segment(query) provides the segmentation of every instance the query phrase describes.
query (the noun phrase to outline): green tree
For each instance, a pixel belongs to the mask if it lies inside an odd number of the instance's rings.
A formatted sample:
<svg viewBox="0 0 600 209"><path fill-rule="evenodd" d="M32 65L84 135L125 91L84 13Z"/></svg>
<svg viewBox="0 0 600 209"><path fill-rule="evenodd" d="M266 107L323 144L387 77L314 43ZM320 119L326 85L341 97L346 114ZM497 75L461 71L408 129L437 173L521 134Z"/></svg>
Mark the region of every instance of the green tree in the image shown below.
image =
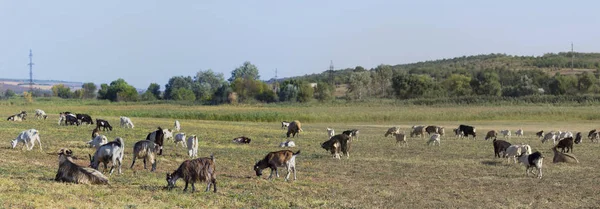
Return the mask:
<svg viewBox="0 0 600 209"><path fill-rule="evenodd" d="M212 97L212 103L215 104L221 104L228 103L230 102L228 97L233 91L229 85L224 83L218 88L217 89Z"/></svg>
<svg viewBox="0 0 600 209"><path fill-rule="evenodd" d="M373 86L375 87L374 91L375 95L386 98L390 95L388 93L390 86L391 88L391 79L393 75L393 71L391 66L387 65L379 65L374 69L374 73L372 74L373 78Z"/></svg>
<svg viewBox="0 0 600 209"><path fill-rule="evenodd" d="M139 98L139 96L136 89L121 78L117 79L109 84L111 85L101 84L101 88L98 93L100 99L104 99L112 101L137 101Z"/></svg>
<svg viewBox="0 0 600 209"><path fill-rule="evenodd" d="M349 84L349 88L347 94L347 98L351 100L361 100L368 96L370 89L371 79L370 72L366 71L362 72L354 72L350 75Z"/></svg>
<svg viewBox="0 0 600 209"><path fill-rule="evenodd" d="M585 93L589 92L591 87L599 82L598 81L598 80L592 73L588 72L584 72L586 73L581 74L578 79L577 88L581 93Z"/></svg>
<svg viewBox="0 0 600 209"><path fill-rule="evenodd" d="M172 92L177 89L182 88L183 88L187 89L191 91L193 88L193 80L191 76L176 76L169 79L169 80L165 87L165 91L163 97L165 98L163 99L174 100L173 96L174 96Z"/></svg>
<svg viewBox="0 0 600 209"><path fill-rule="evenodd" d="M259 78L259 72L257 67L249 62L250 61L246 61L239 67L232 71L231 76L228 80L228 81L232 82L239 78L254 80L258 80Z"/></svg>
<svg viewBox="0 0 600 209"><path fill-rule="evenodd" d="M502 87L499 81L499 77L497 73L490 71L479 71L471 81L470 84L474 92L478 95L482 95L499 96L502 90Z"/></svg>
<svg viewBox="0 0 600 209"><path fill-rule="evenodd" d="M309 82L301 82L299 85L298 101L303 103L311 101L311 100L313 97L314 93L314 89Z"/></svg>
<svg viewBox="0 0 600 209"><path fill-rule="evenodd" d="M196 99L194 92L192 90L184 88L179 88L172 91L172 98L173 100L184 101L195 101Z"/></svg>
<svg viewBox="0 0 600 209"><path fill-rule="evenodd" d="M471 77L469 76L457 74L451 74L447 79L442 82L443 85L448 92L449 96L466 96L471 94L472 90L470 85Z"/></svg>
<svg viewBox="0 0 600 209"><path fill-rule="evenodd" d="M333 91L334 91L333 87L328 84L325 82L318 82L315 91L314 95L317 100L321 102L323 102L333 100Z"/></svg>
<svg viewBox="0 0 600 209"><path fill-rule="evenodd" d="M287 82L288 83L284 82L278 92L279 100L285 102L296 102L298 98L299 90L299 88L295 85L291 83Z"/></svg>
<svg viewBox="0 0 600 209"><path fill-rule="evenodd" d="M108 84L101 84L101 87L99 91L98 92L98 99L102 100L106 100L110 99L108 97L108 88L109 88Z"/></svg>
<svg viewBox="0 0 600 209"><path fill-rule="evenodd" d="M14 91L11 89L6 89L6 91L4 93L4 97L6 98L10 98L16 95Z"/></svg>
<svg viewBox="0 0 600 209"><path fill-rule="evenodd" d="M194 91L198 100L205 101L211 101L214 94L225 82L224 75L221 73L216 73L209 69L205 71L198 71L194 79Z"/></svg>
<svg viewBox="0 0 600 209"><path fill-rule="evenodd" d="M84 97L84 91L86 90L82 89L79 89L75 90L72 94L72 98L83 99Z"/></svg>
<svg viewBox="0 0 600 209"><path fill-rule="evenodd" d="M97 88L95 84L91 82L87 83L84 83L82 86L82 96L77 98L91 99L96 98L96 90Z"/></svg>
<svg viewBox="0 0 600 209"><path fill-rule="evenodd" d="M401 73L393 77L392 82L392 86L396 95L400 99L408 99L413 98L428 97L437 96L435 92L440 92L432 78L428 75L421 75Z"/></svg>
<svg viewBox="0 0 600 209"><path fill-rule="evenodd" d="M157 99L155 95L151 92L149 91L145 91L144 93L140 95L141 100L144 101L156 101Z"/></svg>
<svg viewBox="0 0 600 209"><path fill-rule="evenodd" d="M53 96L58 97L65 99L71 98L73 97L73 93L71 91L69 87L68 87L63 84L59 84L52 86L52 88L51 89L53 93Z"/></svg>
<svg viewBox="0 0 600 209"><path fill-rule="evenodd" d="M155 99L160 99L161 97L160 85L156 83L151 83L148 87L146 91L147 92L152 95ZM149 95L145 97L149 97L151 95Z"/></svg>

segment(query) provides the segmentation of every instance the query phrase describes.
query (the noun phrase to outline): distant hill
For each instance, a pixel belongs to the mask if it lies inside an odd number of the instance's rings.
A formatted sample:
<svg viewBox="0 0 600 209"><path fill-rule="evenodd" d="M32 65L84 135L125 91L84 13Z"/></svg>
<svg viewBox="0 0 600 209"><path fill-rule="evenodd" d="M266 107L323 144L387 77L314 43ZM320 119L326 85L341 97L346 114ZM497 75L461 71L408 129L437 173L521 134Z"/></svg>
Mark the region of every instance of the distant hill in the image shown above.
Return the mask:
<svg viewBox="0 0 600 209"><path fill-rule="evenodd" d="M81 88L83 84L82 82L62 81L58 80L37 80L33 79L33 88L38 89L42 91L50 91L53 85L62 84L68 87L73 91ZM16 79L0 78L0 91L4 91L7 89L12 89L15 93L19 94L25 91L29 90L29 79Z"/></svg>

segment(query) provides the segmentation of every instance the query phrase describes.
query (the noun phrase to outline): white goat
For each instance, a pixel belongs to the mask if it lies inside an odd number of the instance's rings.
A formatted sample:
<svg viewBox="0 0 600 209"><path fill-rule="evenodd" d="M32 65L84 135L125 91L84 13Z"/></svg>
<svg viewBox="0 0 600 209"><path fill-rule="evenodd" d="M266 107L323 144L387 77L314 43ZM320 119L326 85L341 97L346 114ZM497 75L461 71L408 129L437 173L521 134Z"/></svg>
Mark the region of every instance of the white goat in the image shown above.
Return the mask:
<svg viewBox="0 0 600 209"><path fill-rule="evenodd" d="M36 109L35 112L35 118L38 119L42 119L43 117L44 121L47 117L47 114L45 113L46 112L40 109Z"/></svg>
<svg viewBox="0 0 600 209"><path fill-rule="evenodd" d="M440 145L441 138L440 134L439 134L435 133L437 134L432 134L429 140L428 139L427 145L429 145L433 143L434 146L436 142L437 143L439 147Z"/></svg>
<svg viewBox="0 0 600 209"><path fill-rule="evenodd" d="M130 128L134 128L134 125L130 118L122 116L120 118L120 127Z"/></svg>
<svg viewBox="0 0 600 209"><path fill-rule="evenodd" d="M195 135L191 135L193 136L188 137L187 141L188 155L193 158L193 157L197 157L198 149L198 140L196 136Z"/></svg>
<svg viewBox="0 0 600 209"><path fill-rule="evenodd" d="M524 133L523 129L520 129L515 132L515 136L521 137L525 134Z"/></svg>
<svg viewBox="0 0 600 209"><path fill-rule="evenodd" d="M327 130L328 136L330 138L335 135L335 133L334 129L330 128L325 129Z"/></svg>
<svg viewBox="0 0 600 209"><path fill-rule="evenodd" d="M510 163L510 159L513 159L514 163L517 163L517 157L524 153L528 155L529 155L532 153L531 148L529 145L523 144L519 144L521 145L512 145L507 148L505 154L506 157L507 155L507 162Z"/></svg>
<svg viewBox="0 0 600 209"><path fill-rule="evenodd" d="M11 141L11 145L13 149L17 146L17 144L22 142L24 144L22 148L22 149L26 147L27 147L27 150L32 150L37 140L38 143L41 151L42 147L40 139L39 132L35 129L30 129L28 130L22 131L15 139Z"/></svg>
<svg viewBox="0 0 600 209"><path fill-rule="evenodd" d="M180 124L178 120L175 120L174 124L174 128L178 133L180 130Z"/></svg>
<svg viewBox="0 0 600 209"><path fill-rule="evenodd" d="M107 137L103 135L98 135L93 139L87 142L91 147L94 147L98 148L103 145L108 143Z"/></svg>
<svg viewBox="0 0 600 209"><path fill-rule="evenodd" d="M530 169L537 168L538 172L537 174L537 178L542 178L542 172L543 158L544 158L540 152L536 152L530 155L524 153L520 156L519 157L519 162L523 163L526 167L526 176L528 176Z"/></svg>
<svg viewBox="0 0 600 209"><path fill-rule="evenodd" d="M184 133L180 133L176 134L174 138L174 142L177 148L178 143L179 144L181 144L183 148L184 147L188 147L186 145L185 139L186 141L186 134Z"/></svg>
<svg viewBox="0 0 600 209"><path fill-rule="evenodd" d="M294 142L295 141L289 141L288 139L288 141L280 143L280 147L294 147L296 146Z"/></svg>
<svg viewBox="0 0 600 209"><path fill-rule="evenodd" d="M511 131L509 130L501 130L500 132L503 136L504 138L508 138L506 137L510 138L511 134Z"/></svg>
<svg viewBox="0 0 600 209"><path fill-rule="evenodd" d="M169 129L163 129L164 139L165 140L173 139L173 130Z"/></svg>

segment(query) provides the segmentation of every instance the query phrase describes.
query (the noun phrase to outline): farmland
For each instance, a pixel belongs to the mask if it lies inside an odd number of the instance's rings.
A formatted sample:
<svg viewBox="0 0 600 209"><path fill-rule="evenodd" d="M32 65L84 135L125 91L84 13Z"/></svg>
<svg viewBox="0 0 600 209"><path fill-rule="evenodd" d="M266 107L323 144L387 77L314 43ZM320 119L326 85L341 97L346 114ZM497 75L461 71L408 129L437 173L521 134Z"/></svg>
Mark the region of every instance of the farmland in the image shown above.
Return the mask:
<svg viewBox="0 0 600 209"><path fill-rule="evenodd" d="M599 144L584 139L583 144L575 145L575 154L581 163L577 165L552 165L552 144L542 144L533 134L540 130L565 130L587 133L590 129L597 128L600 115L594 105L444 106L399 106L389 102L348 105L276 105L200 106L169 104L50 102L27 104L16 102L0 102L0 115L7 117L22 110L29 111L28 120L21 122L1 121L0 128L0 207L39 208L59 207L90 208L106 207L153 208L191 207L196 208L284 208L439 208L446 207L479 208L557 208L594 207L600 204L596 171L600 169ZM121 136L125 141L125 155L122 174L113 173L108 186L82 185L60 183L53 181L58 165L56 153L62 147L73 149L77 164L86 166L90 163L87 155L94 152L84 144L90 139L92 126L57 126L58 113L64 111L88 113L94 118L107 119L116 128L111 132L101 132L111 140ZM174 171L187 157L186 150L169 141L165 145L164 155L159 157L156 173L144 170L141 162L130 170L133 144L158 127L172 128L175 118L181 122L182 132L199 137L199 156L204 157L212 154L216 157L218 194L203 192L205 183L198 184L196 193L182 193L184 182L180 180L172 191L166 190L165 173ZM281 149L276 146L285 139L285 130L281 129L279 120L302 120L304 130L295 141L302 153L297 159L298 181L284 182L282 177L269 180L255 176L251 166L269 152ZM506 163L506 159L493 159L492 142L482 140L484 133L489 130L514 129L525 129L525 138L513 137L507 140L512 143L527 143L544 154L544 179L525 177L525 166ZM390 126L400 126L406 133L415 124L446 126L447 135L442 137L441 147L425 146L426 139L408 138L408 147L395 146L395 140L382 136ZM351 143L350 159L335 160L319 146L326 138L326 127L334 128L337 133L354 128L360 129L359 139ZM10 142L19 132L33 127L41 132L43 151L36 145L32 151L10 148ZM479 139L457 139L449 132L461 123L477 126ZM120 115L130 117L135 124L135 129L118 128ZM46 121L33 119L33 110L40 108L50 114ZM243 135L253 139L250 145L232 144L231 139ZM287 174L280 168L280 174Z"/></svg>

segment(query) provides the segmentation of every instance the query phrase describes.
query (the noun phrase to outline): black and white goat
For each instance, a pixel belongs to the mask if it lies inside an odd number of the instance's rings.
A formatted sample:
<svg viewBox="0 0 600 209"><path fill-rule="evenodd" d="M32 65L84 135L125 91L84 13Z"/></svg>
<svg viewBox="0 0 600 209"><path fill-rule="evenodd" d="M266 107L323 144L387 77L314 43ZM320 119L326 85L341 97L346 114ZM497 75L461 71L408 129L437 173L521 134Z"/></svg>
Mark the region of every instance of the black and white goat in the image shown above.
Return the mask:
<svg viewBox="0 0 600 209"><path fill-rule="evenodd" d="M530 155L524 153L519 156L519 162L523 163L526 167L526 176L528 176L529 172L535 168L537 169L537 178L542 178L542 170L543 160L544 158L540 152L538 151L539 152L535 152Z"/></svg>
<svg viewBox="0 0 600 209"><path fill-rule="evenodd" d="M108 121L101 119L96 119L97 126L96 128L98 129L103 128L103 131L106 131L107 129L111 131L113 130L112 126L110 125Z"/></svg>
<svg viewBox="0 0 600 209"><path fill-rule="evenodd" d="M118 137L113 141L99 147L94 154L94 158L89 154L90 160L90 166L95 169L98 169L100 163L104 163L104 170L107 170L107 165L110 161L111 165L109 174L112 175L113 169L114 171L115 166L118 166L118 171L121 175L121 167L124 154L124 142L122 138Z"/></svg>
<svg viewBox="0 0 600 209"><path fill-rule="evenodd" d="M243 136L235 138L232 140L234 143L245 144L249 144L251 141L251 139L247 137Z"/></svg>

